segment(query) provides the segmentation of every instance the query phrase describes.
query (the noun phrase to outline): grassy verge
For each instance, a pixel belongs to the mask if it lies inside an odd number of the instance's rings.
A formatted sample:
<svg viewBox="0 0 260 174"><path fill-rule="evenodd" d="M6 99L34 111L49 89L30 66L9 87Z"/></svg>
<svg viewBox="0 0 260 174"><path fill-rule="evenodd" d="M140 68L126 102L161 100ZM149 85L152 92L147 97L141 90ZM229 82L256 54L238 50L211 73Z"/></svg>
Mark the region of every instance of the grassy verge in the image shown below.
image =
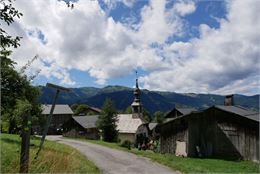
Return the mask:
<svg viewBox="0 0 260 174"><path fill-rule="evenodd" d="M173 169L173 170L177 170L182 172L185 173L259 173L259 164L251 161L230 161L218 159L208 159L188 158L178 157L173 155L167 154L163 154L155 153L151 151L140 151L136 149L133 149L129 150L120 146L116 143L110 143L102 141L95 140L77 139L79 140L97 144L112 148L113 148L125 151L149 158L154 161L167 166Z"/></svg>
<svg viewBox="0 0 260 174"><path fill-rule="evenodd" d="M37 160L34 159L36 153L38 149L40 142L39 138L33 138L32 136L31 141L30 153L29 172L32 173L100 173L98 169L91 161L87 160L85 156L81 155L77 150L70 147L66 145L60 144L54 142L48 141L45 142L43 150L41 151ZM2 134L0 135L1 151L1 173L18 173L19 171L20 144L21 139L18 135Z"/></svg>

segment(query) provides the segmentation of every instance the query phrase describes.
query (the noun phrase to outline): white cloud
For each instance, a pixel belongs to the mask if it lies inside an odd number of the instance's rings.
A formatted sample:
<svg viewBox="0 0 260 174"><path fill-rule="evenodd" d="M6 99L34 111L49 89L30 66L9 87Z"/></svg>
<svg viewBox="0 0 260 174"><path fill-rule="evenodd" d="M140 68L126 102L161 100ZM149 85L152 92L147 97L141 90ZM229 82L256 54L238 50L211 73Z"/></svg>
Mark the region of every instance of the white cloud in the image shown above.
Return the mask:
<svg viewBox="0 0 260 174"><path fill-rule="evenodd" d="M179 92L200 92L207 93L211 92L216 93L247 93L245 94L255 93L258 87L256 87L254 80L259 78L260 39L260 35L258 31L260 30L260 22L258 19L258 13L260 9L260 1L231 1L228 15L227 16L227 20L222 20L220 24L220 29L214 29L204 24L201 27L200 31L201 37L198 39L194 39L187 43L175 43L165 48L169 49L165 52L169 52L173 55L170 59L174 59L175 63L170 70L168 69L162 72L153 72L142 79L145 88L154 88L162 90L173 90ZM174 54L176 50L176 44L178 45L178 51ZM175 62L182 60L181 61L182 65ZM250 87L251 84L254 88ZM178 55L179 59L176 59Z"/></svg>
<svg viewBox="0 0 260 174"><path fill-rule="evenodd" d="M141 78L145 88L181 92L193 92L235 93L240 92L249 94L256 90L256 85L253 81L259 77L258 70L260 43L260 23L258 16L260 1L229 1L227 20L220 19L220 29L214 29L205 24L200 25L200 38L194 38L187 42L174 42L170 44L165 43L169 37L182 35L185 31L182 17L197 10L195 4L191 1L179 1L170 9L165 8L166 0L155 0L151 2L141 10L141 20L133 29L124 23L116 22L103 11L99 5L98 1L90 1L80 0L74 3L74 9L70 9L63 1L51 0L47 1L43 0L33 1L20 0L15 2L16 7L25 15L10 28L6 28L11 34L23 36L21 47L14 52L13 56L19 65L24 65L27 60L37 54L45 61L40 60L32 66L33 71L41 69L41 75L49 78L56 77L62 84L72 85L76 84L70 77L70 70L74 69L84 71L96 79L96 83L103 85L110 78L127 76L132 70L138 67L149 72L149 74ZM44 42L38 38L40 33L44 34ZM160 48L150 46L154 43L160 44ZM133 1L121 1L124 3L129 2L129 7ZM107 1L108 5L114 1ZM30 36L27 31L33 32ZM247 84L253 86L247 88Z"/></svg>
<svg viewBox="0 0 260 174"><path fill-rule="evenodd" d="M196 9L195 3L192 1L186 2L183 1L175 3L174 8L174 10L182 16L183 16L193 13Z"/></svg>
<svg viewBox="0 0 260 174"><path fill-rule="evenodd" d="M98 84L105 84L107 79L115 77L121 77L126 75L134 69L138 67L151 71L161 69L167 65L162 62L162 58L157 54L156 50L148 45L154 42L159 42L163 43L169 36L177 32L181 27L181 23L177 17L171 18L173 15L168 13L165 9L165 1L154 1L148 6L142 9L142 21L139 25L139 31L133 30L127 27L120 22L116 22L102 10L97 1L79 1L74 4L74 9L70 9L63 1L50 0L48 1L40 0L36 2L30 2L21 0L15 2L15 6L25 15L15 23L14 27L8 30L14 35L18 34L22 36L21 47L14 52L13 56L19 65L36 54L40 54L41 58L53 65L51 69L42 64L41 69L44 69L41 74L49 78L54 77L60 79L62 83L75 84L69 77L69 69L75 69L88 72L91 76L96 78ZM38 38L38 33L44 34L44 41ZM153 22L154 21L160 21L160 26ZM125 3L131 1L121 1ZM46 71L53 72L48 74ZM149 18L150 14L153 18ZM29 36L28 32L32 33ZM57 71L54 70L56 66Z"/></svg>

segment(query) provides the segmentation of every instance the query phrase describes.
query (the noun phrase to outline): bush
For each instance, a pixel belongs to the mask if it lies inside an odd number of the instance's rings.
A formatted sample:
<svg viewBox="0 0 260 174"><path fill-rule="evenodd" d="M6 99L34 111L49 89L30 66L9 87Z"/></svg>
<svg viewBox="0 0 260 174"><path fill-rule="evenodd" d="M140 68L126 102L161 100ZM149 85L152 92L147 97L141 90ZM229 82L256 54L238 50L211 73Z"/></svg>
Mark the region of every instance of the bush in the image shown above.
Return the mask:
<svg viewBox="0 0 260 174"><path fill-rule="evenodd" d="M131 141L127 140L123 141L123 143L119 146L127 148L130 150L131 150L131 145L132 145Z"/></svg>

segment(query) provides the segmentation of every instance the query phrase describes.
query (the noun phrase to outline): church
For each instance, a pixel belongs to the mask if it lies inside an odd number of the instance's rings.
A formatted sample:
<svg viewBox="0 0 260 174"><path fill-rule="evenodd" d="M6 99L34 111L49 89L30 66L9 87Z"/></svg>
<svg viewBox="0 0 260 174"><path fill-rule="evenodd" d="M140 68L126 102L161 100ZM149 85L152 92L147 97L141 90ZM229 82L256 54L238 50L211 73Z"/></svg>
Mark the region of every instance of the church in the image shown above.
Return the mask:
<svg viewBox="0 0 260 174"><path fill-rule="evenodd" d="M134 143L138 134L148 134L146 129L144 129L141 132L139 127L140 127L144 124L148 123L147 122L143 117L142 110L142 106L140 98L140 92L141 92L138 85L138 80L136 77L136 86L134 90L134 100L132 104L131 103L132 109L132 114L118 114L118 118L117 127L119 133L119 137L118 137L121 142L128 140Z"/></svg>

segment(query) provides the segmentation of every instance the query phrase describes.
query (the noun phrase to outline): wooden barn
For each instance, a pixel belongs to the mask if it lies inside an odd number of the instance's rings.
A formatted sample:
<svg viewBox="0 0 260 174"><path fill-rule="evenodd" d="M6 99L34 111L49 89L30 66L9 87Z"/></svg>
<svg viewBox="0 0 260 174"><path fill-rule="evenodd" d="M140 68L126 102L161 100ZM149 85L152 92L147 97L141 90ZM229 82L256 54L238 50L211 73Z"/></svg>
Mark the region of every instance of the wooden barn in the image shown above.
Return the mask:
<svg viewBox="0 0 260 174"><path fill-rule="evenodd" d="M214 106L200 112L192 112L188 114L177 117L160 125L158 129L160 133L161 149L161 153L171 153L179 156L202 157L212 157L234 159L239 159L259 161L259 113L254 112L239 106L225 106Z"/></svg>
<svg viewBox="0 0 260 174"><path fill-rule="evenodd" d="M48 134L61 134L62 132L62 125L72 117L73 113L73 112L69 106L70 105L64 105L59 104L55 105L55 108L53 112L53 117L52 117L50 126L48 132ZM52 105L42 105L42 116L46 118L47 118L50 113L50 112ZM38 133L41 133L42 130L39 130L39 126L37 127L35 127L34 131Z"/></svg>
<svg viewBox="0 0 260 174"><path fill-rule="evenodd" d="M64 132L63 130L63 135L69 137L85 138L88 139L96 139L94 140L100 139L99 131L96 125L99 115L92 115L90 116L75 116L73 117L64 124L63 126Z"/></svg>

